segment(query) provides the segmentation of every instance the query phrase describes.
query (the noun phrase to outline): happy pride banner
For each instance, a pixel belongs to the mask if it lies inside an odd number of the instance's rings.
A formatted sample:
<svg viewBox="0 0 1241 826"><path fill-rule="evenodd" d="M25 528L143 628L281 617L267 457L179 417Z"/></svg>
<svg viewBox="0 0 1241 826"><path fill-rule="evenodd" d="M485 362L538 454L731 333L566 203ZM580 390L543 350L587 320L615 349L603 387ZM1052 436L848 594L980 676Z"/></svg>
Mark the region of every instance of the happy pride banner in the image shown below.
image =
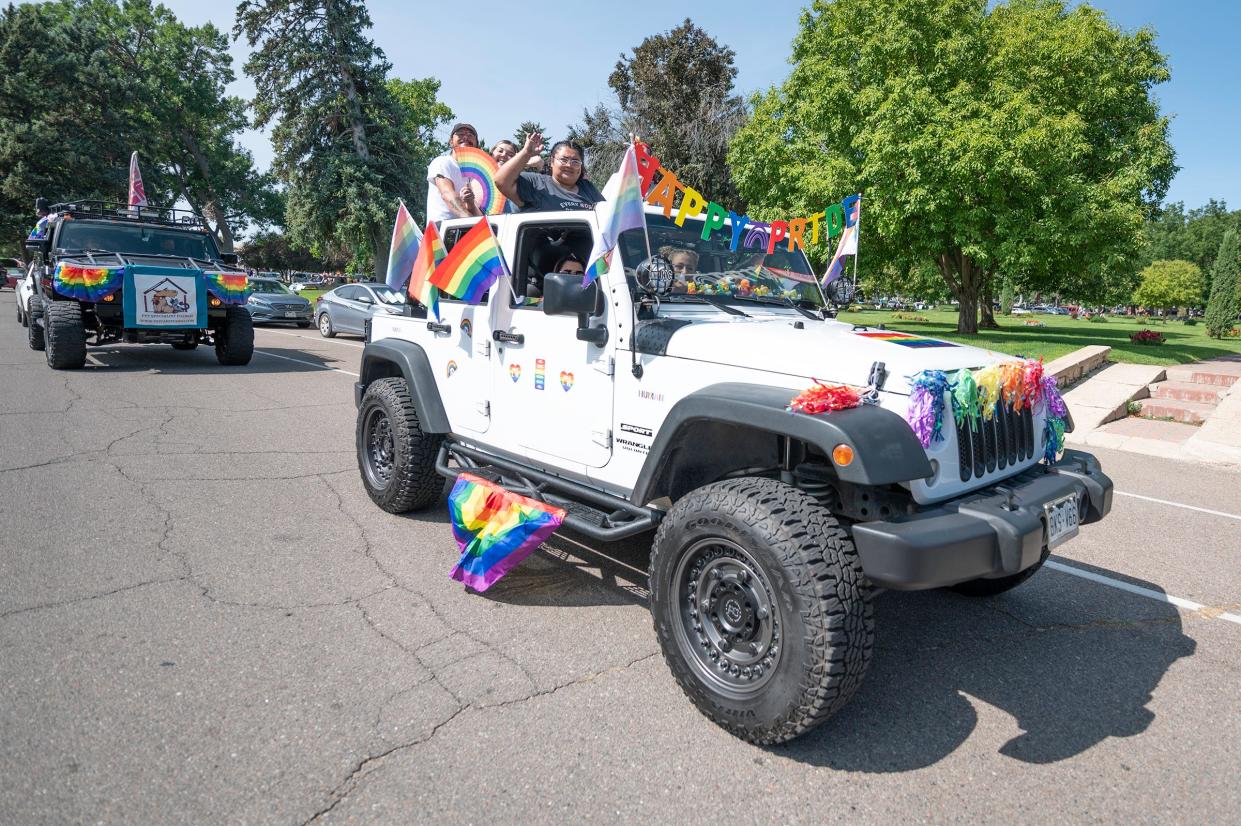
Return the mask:
<svg viewBox="0 0 1241 826"><path fill-rule="evenodd" d="M821 232L829 240L857 222L857 212L853 207L861 198L860 194L851 195L819 212L786 221L758 222L745 215L739 215L713 201L708 201L697 190L680 182L673 172L662 166L646 144L637 141L635 147L645 203L663 208L664 215L680 227L687 219L705 215L701 239L708 242L715 233L725 229L725 221L730 223L730 251L736 251L740 248L764 248L771 255L778 243L785 242L791 253L803 248L806 243L818 243ZM677 192L682 194L680 207L673 207Z"/></svg>

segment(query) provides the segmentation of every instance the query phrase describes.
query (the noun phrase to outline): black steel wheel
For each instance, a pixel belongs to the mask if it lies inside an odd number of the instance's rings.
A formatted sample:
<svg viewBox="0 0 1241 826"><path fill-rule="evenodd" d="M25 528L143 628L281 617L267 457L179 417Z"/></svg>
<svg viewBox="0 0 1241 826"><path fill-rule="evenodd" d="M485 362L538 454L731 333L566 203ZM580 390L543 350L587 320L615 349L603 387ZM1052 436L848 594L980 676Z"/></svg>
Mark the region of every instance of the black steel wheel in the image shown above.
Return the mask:
<svg viewBox="0 0 1241 826"><path fill-rule="evenodd" d="M685 694L708 717L738 737L759 744L783 743L817 726L846 704L861 685L871 657L874 629L869 587L852 541L830 513L807 494L787 484L765 478L743 478L714 483L690 492L673 505L657 531L650 564L651 610L665 660Z"/></svg>
<svg viewBox="0 0 1241 826"><path fill-rule="evenodd" d="M357 456L363 484L372 500L385 511L399 513L424 509L437 502L445 482L435 470L435 462L443 436L424 432L403 378L385 378L368 385L359 410L356 431Z"/></svg>

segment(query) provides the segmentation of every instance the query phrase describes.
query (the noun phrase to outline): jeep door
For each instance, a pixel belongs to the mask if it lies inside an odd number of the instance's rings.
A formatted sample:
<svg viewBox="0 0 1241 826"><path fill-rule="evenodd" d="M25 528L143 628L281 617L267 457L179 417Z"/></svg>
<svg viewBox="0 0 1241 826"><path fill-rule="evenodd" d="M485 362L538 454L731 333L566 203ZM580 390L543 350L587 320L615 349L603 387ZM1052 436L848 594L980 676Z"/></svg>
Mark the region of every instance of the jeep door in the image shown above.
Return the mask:
<svg viewBox="0 0 1241 826"><path fill-rule="evenodd" d="M515 253L509 263L514 275L498 284L495 301L496 325L494 345L493 436L507 446L517 446L530 458L550 457L588 467L603 467L611 458L614 344L611 338L601 346L578 340L579 319L574 315L545 315L541 300L534 295L545 271L551 272L557 259L571 252L584 262L590 249L594 224L589 212L581 220L529 221L517 227ZM592 326L608 326L610 318L605 307L604 316L592 319Z"/></svg>

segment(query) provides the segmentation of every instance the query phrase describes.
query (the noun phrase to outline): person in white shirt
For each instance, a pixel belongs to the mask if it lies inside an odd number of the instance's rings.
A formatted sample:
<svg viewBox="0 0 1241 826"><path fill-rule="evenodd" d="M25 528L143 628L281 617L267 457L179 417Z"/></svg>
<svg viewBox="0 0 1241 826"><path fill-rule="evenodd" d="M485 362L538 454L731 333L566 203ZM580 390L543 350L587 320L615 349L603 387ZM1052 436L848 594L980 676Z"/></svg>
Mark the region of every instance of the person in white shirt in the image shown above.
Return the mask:
<svg viewBox="0 0 1241 826"><path fill-rule="evenodd" d="M475 202L474 193L462 175L452 151L459 146L478 147L478 137L476 129L468 123L457 123L452 128L449 144L449 151L435 158L428 166L427 221L437 223L448 218L476 216L482 214Z"/></svg>

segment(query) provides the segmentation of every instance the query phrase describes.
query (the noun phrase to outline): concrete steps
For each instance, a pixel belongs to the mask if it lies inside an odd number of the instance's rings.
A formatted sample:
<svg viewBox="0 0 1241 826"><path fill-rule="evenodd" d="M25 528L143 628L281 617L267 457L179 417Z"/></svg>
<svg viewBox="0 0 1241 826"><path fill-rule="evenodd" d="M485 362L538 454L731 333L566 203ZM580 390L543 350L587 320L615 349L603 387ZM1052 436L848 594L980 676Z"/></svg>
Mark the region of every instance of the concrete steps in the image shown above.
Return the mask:
<svg viewBox="0 0 1241 826"><path fill-rule="evenodd" d="M1216 408L1216 402L1200 402L1158 398L1148 398L1140 402L1141 408L1136 415L1141 418L1150 419L1169 419L1176 422L1193 425L1202 424Z"/></svg>
<svg viewBox="0 0 1241 826"><path fill-rule="evenodd" d="M1167 368L1167 377L1169 381L1200 384L1221 387L1231 387L1241 376L1241 362L1228 360L1220 360Z"/></svg>
<svg viewBox="0 0 1241 826"><path fill-rule="evenodd" d="M1169 380L1150 385L1150 398L1158 400L1184 401L1215 405L1226 395L1228 389L1224 386L1203 384L1195 382L1177 381Z"/></svg>

